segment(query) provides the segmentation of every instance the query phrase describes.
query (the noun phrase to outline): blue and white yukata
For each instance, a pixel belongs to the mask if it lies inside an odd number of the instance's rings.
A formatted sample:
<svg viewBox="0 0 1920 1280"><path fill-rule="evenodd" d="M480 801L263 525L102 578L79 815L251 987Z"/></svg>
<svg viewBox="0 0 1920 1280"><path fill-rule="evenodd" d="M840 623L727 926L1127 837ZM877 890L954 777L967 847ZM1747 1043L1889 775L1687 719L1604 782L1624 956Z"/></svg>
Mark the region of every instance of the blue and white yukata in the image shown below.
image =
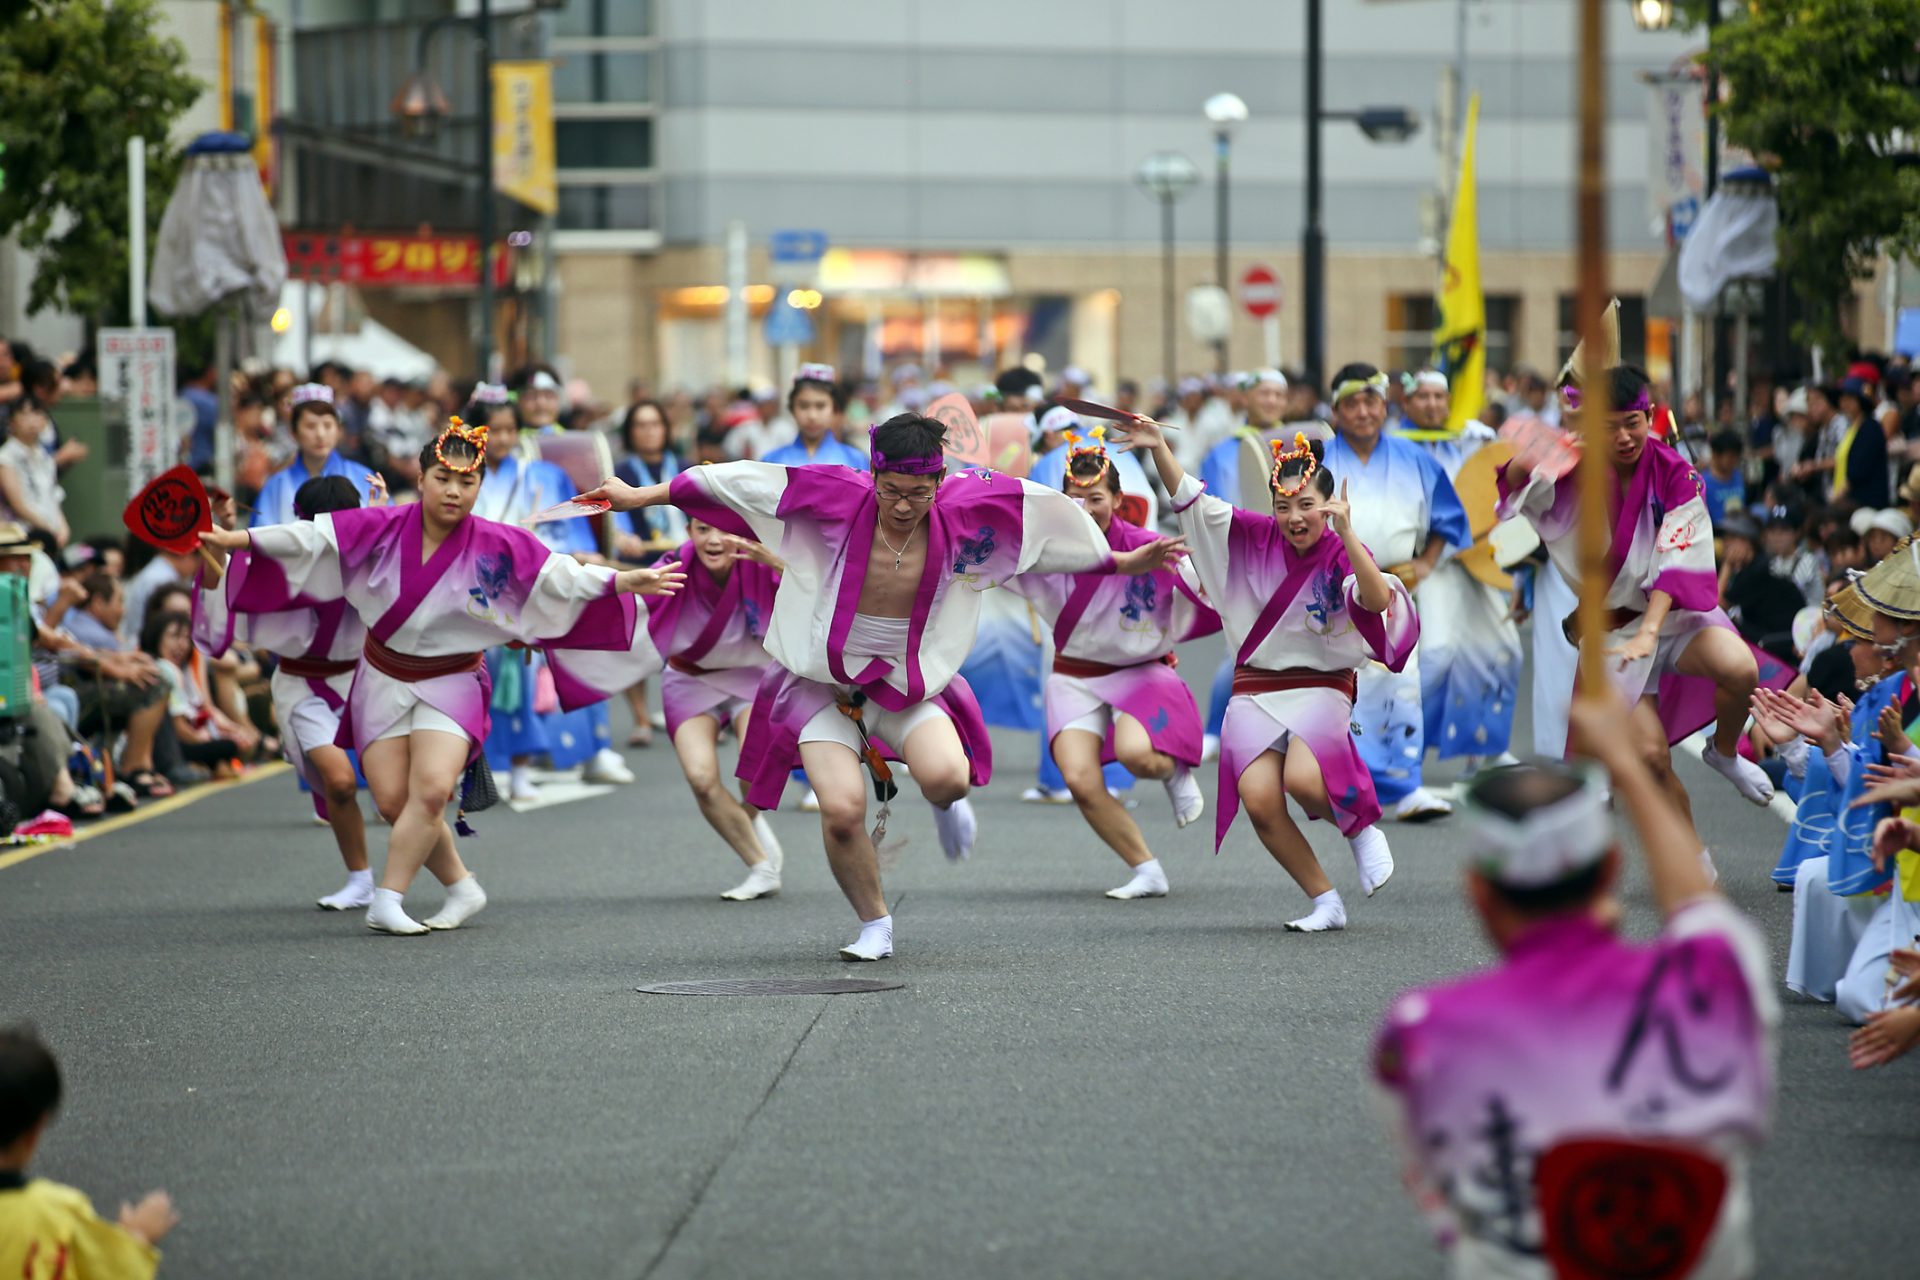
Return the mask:
<svg viewBox="0 0 1920 1280"><path fill-rule="evenodd" d="M514 757L547 755L557 770L580 765L611 743L611 726L605 702L597 702L571 711L534 709L542 691L552 684L540 654L527 661L527 651L503 648L487 651L485 658L492 681L491 707L493 715L484 748L491 768L505 773ZM518 524L529 515L569 499L579 488L558 464L511 455L486 471L472 514L505 523ZM590 522L584 518L549 521L535 527L533 533L551 550L564 554L596 552Z"/></svg>
<svg viewBox="0 0 1920 1280"><path fill-rule="evenodd" d="M1365 462L1339 434L1326 445L1325 460L1337 490L1344 484L1352 509L1352 526L1383 571L1417 558L1430 539L1438 537L1454 552L1471 545L1469 521L1441 462L1420 445L1384 433ZM1420 665L1421 644L1400 672L1373 662L1359 669L1354 721L1358 749L1371 774L1382 806L1395 804L1421 787L1426 731ZM1420 611L1423 631L1427 624L1426 611Z"/></svg>
<svg viewBox="0 0 1920 1280"><path fill-rule="evenodd" d="M1425 744L1443 759L1467 756L1497 756L1509 750L1524 654L1508 593L1475 577L1458 559L1443 561L1414 594L1422 623L1419 657ZM1481 423L1469 421L1458 435L1413 441L1439 463L1451 483L1467 459L1497 437Z"/></svg>
<svg viewBox="0 0 1920 1280"><path fill-rule="evenodd" d="M296 454L291 465L269 477L256 499L250 524L252 528L289 523L298 518L294 510L294 495L306 481L315 477L307 468L303 457ZM363 465L345 459L336 450L330 456L319 474L323 476L342 476L353 482L364 506L367 502L372 471Z"/></svg>

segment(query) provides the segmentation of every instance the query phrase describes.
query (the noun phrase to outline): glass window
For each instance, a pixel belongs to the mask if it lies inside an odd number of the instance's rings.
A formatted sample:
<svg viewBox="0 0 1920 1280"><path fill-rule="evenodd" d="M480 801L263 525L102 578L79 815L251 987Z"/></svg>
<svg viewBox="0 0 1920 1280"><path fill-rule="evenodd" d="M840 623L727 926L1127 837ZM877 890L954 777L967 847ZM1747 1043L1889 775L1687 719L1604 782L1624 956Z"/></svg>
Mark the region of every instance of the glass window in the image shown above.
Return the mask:
<svg viewBox="0 0 1920 1280"><path fill-rule="evenodd" d="M652 122L648 120L559 120L555 124L558 167L563 168L647 168L652 166Z"/></svg>
<svg viewBox="0 0 1920 1280"><path fill-rule="evenodd" d="M1387 300L1387 357L1389 370L1397 373L1417 369L1431 363L1433 358L1433 331L1437 310L1432 295L1391 295ZM1485 340L1487 367L1490 372L1503 373L1512 367L1514 334L1519 316L1519 297L1510 295L1487 295L1484 300L1487 321Z"/></svg>
<svg viewBox="0 0 1920 1280"><path fill-rule="evenodd" d="M646 36L652 34L651 0L566 0L565 6L556 13L555 34L562 36Z"/></svg>
<svg viewBox="0 0 1920 1280"><path fill-rule="evenodd" d="M630 52L626 53L568 53L556 57L553 75L555 100L561 103L646 103L651 101L652 52Z"/></svg>
<svg viewBox="0 0 1920 1280"><path fill-rule="evenodd" d="M653 211L654 186L650 183L634 184L562 185L559 191L558 228L564 230L649 230L655 227Z"/></svg>

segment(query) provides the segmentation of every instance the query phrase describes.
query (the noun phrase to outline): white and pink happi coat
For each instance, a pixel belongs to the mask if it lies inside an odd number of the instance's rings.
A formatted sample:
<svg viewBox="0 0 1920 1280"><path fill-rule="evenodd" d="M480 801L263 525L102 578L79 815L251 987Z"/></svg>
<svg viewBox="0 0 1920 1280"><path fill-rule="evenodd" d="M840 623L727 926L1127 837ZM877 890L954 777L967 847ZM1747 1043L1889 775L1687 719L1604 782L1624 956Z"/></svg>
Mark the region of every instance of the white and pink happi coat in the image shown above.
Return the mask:
<svg viewBox="0 0 1920 1280"><path fill-rule="evenodd" d="M372 640L409 659L455 659L515 641L545 651L562 704L569 709L599 701L658 671L661 662L645 625L645 606L634 596L614 592L614 571L552 553L530 531L476 517L466 517L429 557L423 557L423 515L418 503L395 507L342 510L304 521L253 529L251 551L235 554L228 568L225 605L235 613L260 614L345 601L366 625ZM487 738L489 687L485 666L406 683L375 669L363 652L349 691L337 743L361 751L394 726L412 703L406 692L456 721L470 738L470 763Z"/></svg>
<svg viewBox="0 0 1920 1280"><path fill-rule="evenodd" d="M324 788L307 755L308 743L297 730L296 708L317 698L335 722L344 711L358 660L365 645L366 626L344 598L272 611L241 613L229 608L226 587L204 590L201 574L196 574L193 593L193 635L196 646L213 657L223 657L236 643L272 653L282 660L272 675L270 690L285 754L312 791L316 811L326 817Z"/></svg>
<svg viewBox="0 0 1920 1280"><path fill-rule="evenodd" d="M747 801L762 810L777 807L786 778L799 761L799 735L809 719L856 689L885 710L901 711L926 701L936 701L953 721L969 757L974 786L991 778L991 745L977 702L958 671L971 649L980 615L980 594L1024 572L1112 572L1112 551L1091 518L1063 493L993 472L961 472L945 478L924 522L929 545L911 616L903 662L848 656L846 649L876 533L877 501L871 477L841 466L788 466L742 461L689 469L670 482L671 502L687 514L775 547L785 564L764 643L774 662L757 693L737 772L749 785Z"/></svg>
<svg viewBox="0 0 1920 1280"><path fill-rule="evenodd" d="M1609 467L1611 538L1606 560L1613 576L1604 607L1643 615L1655 590L1673 598L1653 655L1613 672L1616 688L1629 707L1645 696L1652 696L1670 742L1678 742L1713 721L1716 686L1708 678L1683 676L1675 668L1680 655L1696 635L1715 626L1738 635L1720 604L1711 519L1702 496L1702 484L1695 470L1667 444L1650 437L1625 487ZM1538 472L1516 489L1501 472L1498 517L1524 516L1535 527L1554 565L1569 583L1579 583L1579 471L1556 480ZM1793 675L1780 662L1755 650L1762 684L1781 688ZM1608 646L1629 639L1639 626L1637 615L1609 634ZM1561 626L1565 619L1544 618L1541 625Z"/></svg>
<svg viewBox="0 0 1920 1280"><path fill-rule="evenodd" d="M1519 934L1498 966L1481 974L1403 993L1390 1005L1376 1038L1373 1069L1410 1165L1408 1181L1460 1275L1550 1279L1533 1179L1537 1160L1566 1138L1658 1139L1692 1144L1724 1165L1730 1180L1705 1250L1688 1276L1729 1278L1754 1275L1745 1154L1768 1132L1773 1085L1774 1031L1779 1015L1764 942L1754 925L1717 894L1680 908L1659 939L1643 944L1624 940L1583 912L1550 917ZM1660 1224L1637 1219L1621 1238L1643 1246Z"/></svg>
<svg viewBox="0 0 1920 1280"><path fill-rule="evenodd" d="M1199 479L1188 473L1171 499L1192 553L1188 562L1222 621L1238 667L1271 672L1346 673L1375 660L1396 671L1404 667L1420 636L1413 601L1397 578L1386 578L1393 598L1384 613L1363 608L1344 545L1330 527L1306 553L1296 552L1273 517L1247 512L1209 494ZM1296 737L1311 751L1320 768L1339 829L1349 837L1378 821L1381 811L1371 778L1353 742L1351 696L1341 689L1315 686L1233 695L1223 723L1216 811L1216 851L1239 809L1238 780L1247 767L1267 749L1284 750Z"/></svg>
<svg viewBox="0 0 1920 1280"><path fill-rule="evenodd" d="M738 701L751 702L771 660L763 644L780 578L778 570L748 558L735 561L723 585L701 562L690 542L655 567L679 566L688 577L680 593L652 601L647 622L656 649L666 656L669 664L661 676L662 701L669 739L688 721Z"/></svg>
<svg viewBox="0 0 1920 1280"><path fill-rule="evenodd" d="M1145 728L1154 749L1190 766L1201 763L1202 722L1191 689L1176 671L1173 652L1175 644L1220 630L1220 617L1174 569L1162 569L1141 575L1028 573L1006 582L1007 589L1027 599L1052 629L1056 668L1045 681L1044 695L1047 731L1050 739L1073 721L1106 707L1128 714ZM1109 547L1118 554L1155 540L1156 534L1115 516L1105 533ZM1063 674L1058 668L1063 658L1115 669L1101 674ZM1111 728L1104 744L1104 759L1114 760Z"/></svg>

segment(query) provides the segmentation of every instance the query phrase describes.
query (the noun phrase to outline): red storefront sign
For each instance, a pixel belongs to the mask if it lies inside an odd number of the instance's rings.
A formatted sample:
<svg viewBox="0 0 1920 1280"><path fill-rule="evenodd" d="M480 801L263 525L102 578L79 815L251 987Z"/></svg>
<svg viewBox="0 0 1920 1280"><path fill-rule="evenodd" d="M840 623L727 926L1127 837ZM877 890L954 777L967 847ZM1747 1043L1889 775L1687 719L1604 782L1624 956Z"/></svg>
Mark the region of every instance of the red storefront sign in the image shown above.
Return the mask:
<svg viewBox="0 0 1920 1280"><path fill-rule="evenodd" d="M283 233L290 278L317 283L341 282L370 287L406 287L475 288L478 282L479 243L476 236L360 233L344 234L291 230ZM492 261L495 286L504 289L512 278L507 246L497 246Z"/></svg>

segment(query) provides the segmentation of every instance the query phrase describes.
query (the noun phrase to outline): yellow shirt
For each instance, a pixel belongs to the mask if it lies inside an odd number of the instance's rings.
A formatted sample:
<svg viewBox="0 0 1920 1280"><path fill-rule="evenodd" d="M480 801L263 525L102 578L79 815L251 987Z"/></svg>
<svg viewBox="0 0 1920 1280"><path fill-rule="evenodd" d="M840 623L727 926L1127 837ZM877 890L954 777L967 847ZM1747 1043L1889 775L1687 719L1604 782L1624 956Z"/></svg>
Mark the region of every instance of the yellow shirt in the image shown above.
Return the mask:
<svg viewBox="0 0 1920 1280"><path fill-rule="evenodd" d="M86 1195L77 1189L44 1179L32 1179L20 1187L0 1189L0 1278L28 1280L150 1280L155 1275L160 1257L158 1251L115 1224L100 1220Z"/></svg>

